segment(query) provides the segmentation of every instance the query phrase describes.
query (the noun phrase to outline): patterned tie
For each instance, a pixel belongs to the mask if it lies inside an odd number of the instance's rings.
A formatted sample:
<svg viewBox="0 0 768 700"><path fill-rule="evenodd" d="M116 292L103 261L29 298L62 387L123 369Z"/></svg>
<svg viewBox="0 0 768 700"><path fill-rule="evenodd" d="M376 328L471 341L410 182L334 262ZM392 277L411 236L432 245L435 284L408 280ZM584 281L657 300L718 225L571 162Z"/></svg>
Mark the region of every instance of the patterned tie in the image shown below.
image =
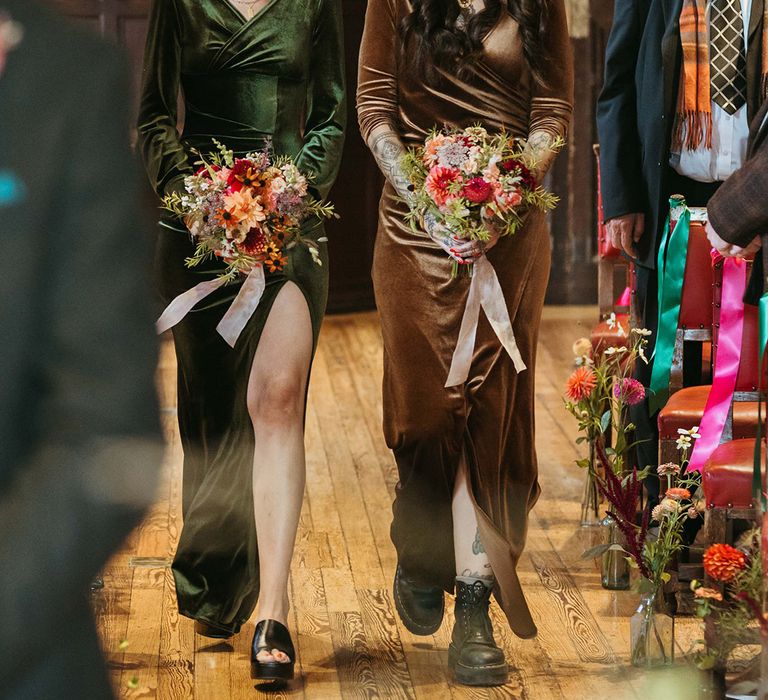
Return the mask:
<svg viewBox="0 0 768 700"><path fill-rule="evenodd" d="M747 87L746 78L746 58L744 49L743 20L741 0L710 0L710 64L712 100L729 114L733 114L745 104Z"/></svg>

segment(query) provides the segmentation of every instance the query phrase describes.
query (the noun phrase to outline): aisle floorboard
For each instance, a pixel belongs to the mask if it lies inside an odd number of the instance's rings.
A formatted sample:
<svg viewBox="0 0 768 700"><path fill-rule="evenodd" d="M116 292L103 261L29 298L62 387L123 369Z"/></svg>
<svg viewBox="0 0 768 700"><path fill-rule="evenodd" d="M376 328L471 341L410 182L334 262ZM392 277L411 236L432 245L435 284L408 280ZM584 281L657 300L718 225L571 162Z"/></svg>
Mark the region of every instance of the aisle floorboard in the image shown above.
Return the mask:
<svg viewBox="0 0 768 700"><path fill-rule="evenodd" d="M432 637L414 637L398 621L390 592L396 559L388 535L396 470L381 434L381 344L377 318L374 313L329 317L323 328L310 391L306 429L308 480L290 581L292 607L290 622L298 650L297 680L283 690L254 685L249 676L250 623L233 641L221 643L195 635L192 621L177 615L169 563L181 529L180 498L181 453L176 425L174 356L170 343L163 344L158 379L168 450L157 503L104 572L105 589L94 595L94 607L115 686L121 698L218 700L254 698L363 699L510 698L532 700L619 700L649 697L685 699L696 697L696 689L683 670L643 675L628 667L629 619L637 602L636 593L603 591L594 562L581 560L580 553L595 542L596 532L577 527L583 475L573 462L580 454L575 444L575 423L562 408L561 391L572 364L571 341L587 333L596 313L593 307L547 307L540 337L536 399L538 451L542 496L532 514L527 548L520 563L520 576L540 632L536 640L519 640L509 632L495 603L492 612L498 637L512 666L509 685L494 689L469 689L452 684L445 668L452 621L451 604L442 628ZM700 626L692 617L677 620L678 653L685 654L700 635ZM671 693L670 682L683 689Z"/></svg>

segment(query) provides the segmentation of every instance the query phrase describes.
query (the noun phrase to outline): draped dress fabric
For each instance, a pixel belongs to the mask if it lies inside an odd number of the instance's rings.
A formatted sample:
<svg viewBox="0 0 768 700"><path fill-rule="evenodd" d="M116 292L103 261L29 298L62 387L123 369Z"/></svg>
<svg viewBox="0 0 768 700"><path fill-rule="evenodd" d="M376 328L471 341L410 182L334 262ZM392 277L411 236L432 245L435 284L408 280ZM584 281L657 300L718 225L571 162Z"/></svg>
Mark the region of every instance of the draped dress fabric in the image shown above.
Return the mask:
<svg viewBox="0 0 768 700"><path fill-rule="evenodd" d="M387 183L381 196L373 276L384 341L384 434L397 462L399 474L390 533L401 565L409 577L452 592L455 578L451 507L453 485L461 454L465 454L483 544L489 556L497 581L495 593L515 634L525 638L537 633L515 570L525 543L528 513L539 495L534 437L534 379L537 336L550 266L550 244L545 215L533 210L516 236L502 239L487 255L498 275L513 324L514 333L528 370L519 374L482 314L468 383L460 387L444 388L468 292L469 279L451 279L449 257L423 233L414 233L403 219L407 208ZM549 23L544 37L546 87L535 83L524 59L518 23L505 10L484 39L484 53L467 81L450 75L437 87L427 86L410 70L400 69L399 29L401 21L412 9L406 0L369 0L359 67L358 112L361 129L366 136L380 124L392 126L406 146L420 144L433 126L464 127L479 123L494 132L504 129L514 136L525 137L534 130L544 130L555 136L564 136L571 114L573 73L563 0L549 1Z"/></svg>
<svg viewBox="0 0 768 700"><path fill-rule="evenodd" d="M140 142L149 176L159 195L183 190L183 178L194 171L195 149L204 154L213 150L212 137L240 154L270 145L274 153L294 156L300 169L315 176L311 186L316 196L325 197L339 168L345 122L345 94L340 0L272 0L249 21L228 0L155 0L150 20L139 122ZM183 497L184 524L173 566L180 613L236 633L252 612L259 594L258 561L252 494L254 435L247 407L247 387L257 345L274 300L286 281L294 282L306 297L316 342L327 298L327 265L325 245L321 244L322 267L316 264L303 246L290 249L284 271L266 274L267 287L261 303L232 350L214 330L242 283L226 286L201 303L173 330L178 366L178 413L184 456ZM167 216L160 224L156 270L165 303L197 283L213 277L224 268L217 260L189 270L184 261L194 250L188 234L180 222ZM179 87L183 93L184 131L179 135L176 125ZM305 236L322 238L323 226L316 220L306 223Z"/></svg>

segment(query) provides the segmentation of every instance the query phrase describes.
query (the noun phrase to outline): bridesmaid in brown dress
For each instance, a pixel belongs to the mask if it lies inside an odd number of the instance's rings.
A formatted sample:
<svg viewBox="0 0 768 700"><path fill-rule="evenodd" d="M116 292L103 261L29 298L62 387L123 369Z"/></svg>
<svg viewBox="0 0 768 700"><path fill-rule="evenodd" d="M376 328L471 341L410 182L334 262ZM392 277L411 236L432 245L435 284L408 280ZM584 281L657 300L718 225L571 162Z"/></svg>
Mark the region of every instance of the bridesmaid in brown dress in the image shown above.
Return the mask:
<svg viewBox="0 0 768 700"><path fill-rule="evenodd" d="M539 495L534 437L534 382L537 336L550 266L550 242L545 214L531 210L523 228L513 237L500 239L493 230L487 244L459 242L432 221L424 221L425 234L414 233L404 221L409 193L398 163L405 148L421 143L433 126L464 127L479 123L493 133L502 129L528 140L527 153L540 182L554 159L553 143L565 134L572 110L572 62L563 0L436 0L369 0L359 68L358 108L361 131L387 179L381 199L373 275L384 340L384 433L400 470L391 533L399 561L394 587L395 604L406 627L415 634L432 634L443 620L444 592L456 592L456 619L448 660L459 683L494 686L507 680L507 664L495 642L487 608L493 590L515 634L526 639L537 634L515 570L525 543L528 513ZM517 374L510 359L482 314L469 378L464 386L444 388L468 292L467 278L451 279L449 250L453 256L470 262L485 254L497 272L527 371Z"/></svg>

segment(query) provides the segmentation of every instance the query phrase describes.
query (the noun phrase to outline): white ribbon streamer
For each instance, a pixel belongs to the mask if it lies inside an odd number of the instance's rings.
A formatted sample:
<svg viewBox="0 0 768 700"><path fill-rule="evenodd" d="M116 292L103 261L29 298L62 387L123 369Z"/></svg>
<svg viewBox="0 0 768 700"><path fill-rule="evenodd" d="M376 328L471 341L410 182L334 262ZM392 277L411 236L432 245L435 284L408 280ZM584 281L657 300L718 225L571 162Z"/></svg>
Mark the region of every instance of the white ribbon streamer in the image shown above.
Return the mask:
<svg viewBox="0 0 768 700"><path fill-rule="evenodd" d="M226 281L217 277L217 279L201 282L175 298L166 308L156 323L156 329L158 335L163 333L177 324L187 315L196 304L222 286Z"/></svg>
<svg viewBox="0 0 768 700"><path fill-rule="evenodd" d="M216 329L230 347L234 347L240 335L258 306L265 290L266 284L264 270L262 264L252 269L229 308L219 323Z"/></svg>
<svg viewBox="0 0 768 700"><path fill-rule="evenodd" d="M480 308L482 307L495 333L512 360L515 370L519 373L527 369L518 348L514 335L511 321L502 290L496 272L486 257L481 257L474 265L473 275L456 347L453 355L448 378L445 385L446 388L461 385L467 381L474 353Z"/></svg>

